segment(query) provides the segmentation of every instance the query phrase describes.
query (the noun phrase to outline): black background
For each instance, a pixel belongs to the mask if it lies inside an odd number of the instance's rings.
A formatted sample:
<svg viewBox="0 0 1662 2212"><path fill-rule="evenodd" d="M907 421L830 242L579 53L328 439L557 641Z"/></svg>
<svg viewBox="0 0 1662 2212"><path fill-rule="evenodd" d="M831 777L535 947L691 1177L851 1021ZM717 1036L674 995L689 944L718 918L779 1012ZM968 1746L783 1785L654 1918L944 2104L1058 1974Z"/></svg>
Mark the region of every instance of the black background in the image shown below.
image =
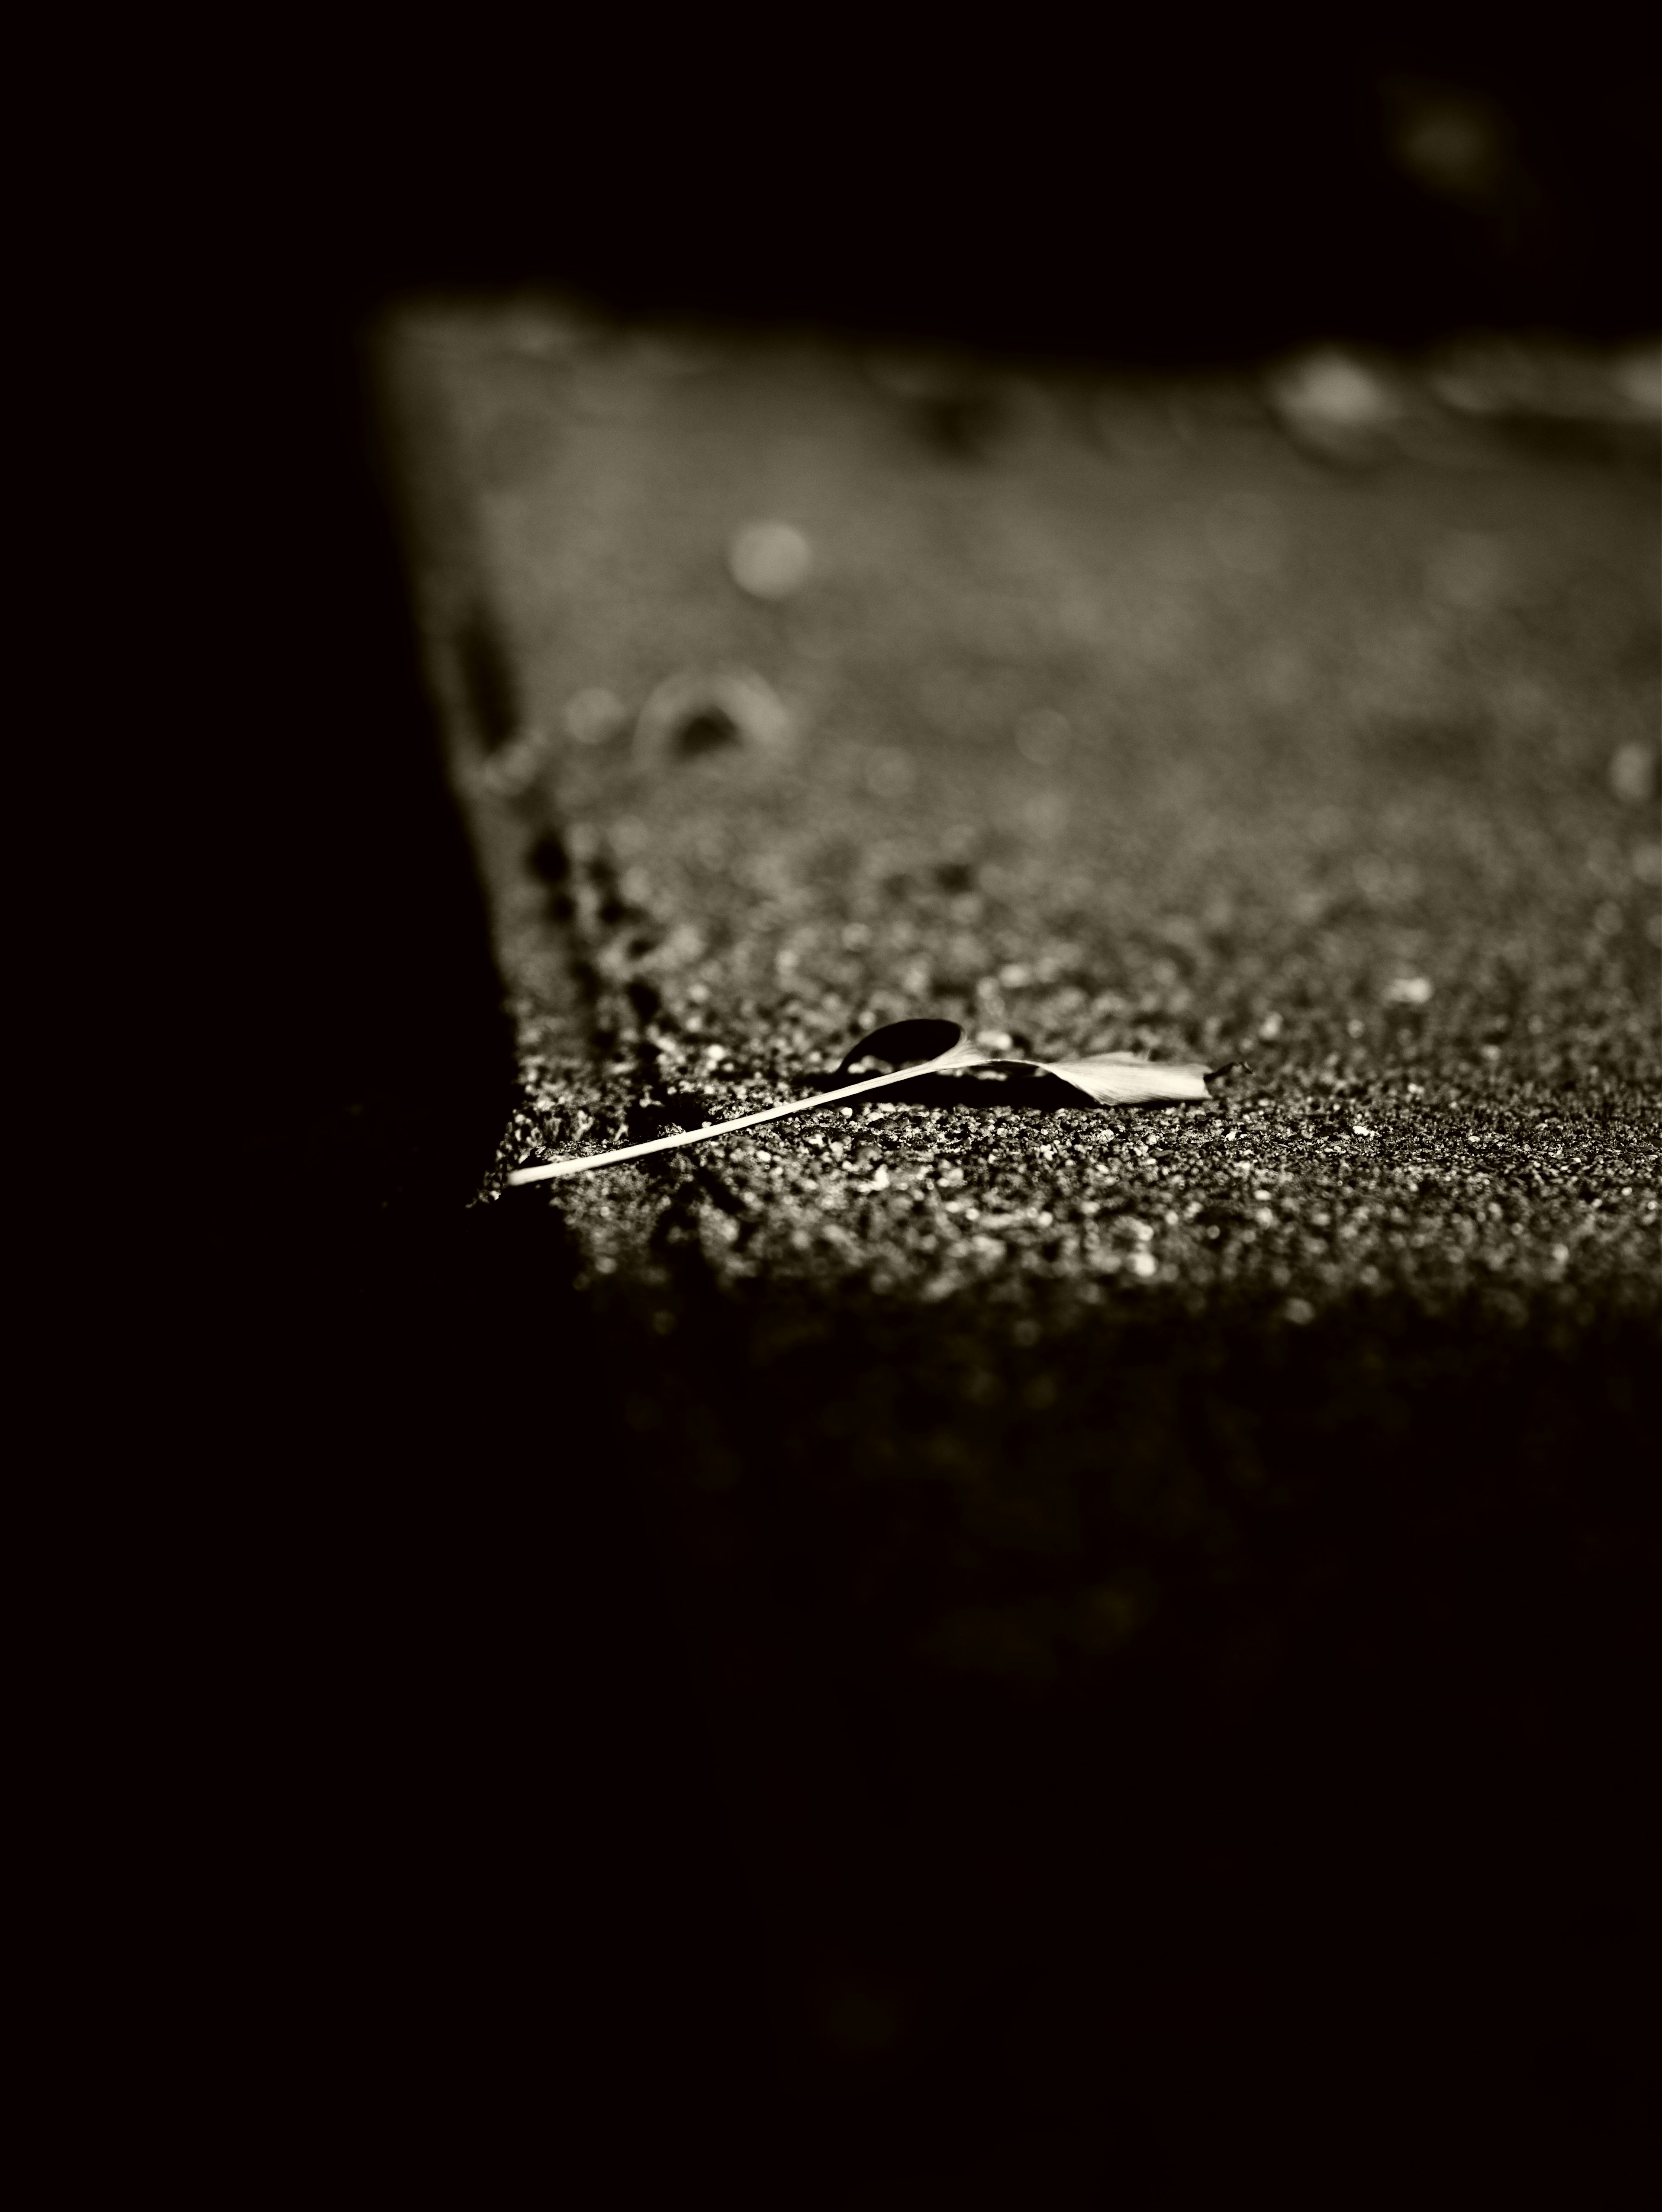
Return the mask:
<svg viewBox="0 0 1662 2212"><path fill-rule="evenodd" d="M163 1593L137 1639L164 1686L118 1728L125 1807L162 1871L126 1893L133 2062L161 2010L186 2022L173 2088L149 2117L225 2193L330 2159L357 2190L442 2173L447 2191L631 2203L720 2186L730 2202L846 2202L915 2125L904 2098L869 2114L803 2116L774 2087L759 1944L684 1667L649 1492L624 1464L584 1317L528 1219L464 1213L512 1096L512 1063L477 889L441 776L355 348L379 304L428 288L550 283L618 311L789 319L1138 362L1241 359L1333 336L1406 345L1472 326L1629 335L1657 319L1645 240L1654 208L1654 89L1592 27L1501 44L1475 29L1263 44L1208 28L943 21L922 39L841 17L737 30L459 29L301 40L277 22L219 49L186 41L110 90L83 231L113 370L117 563L132 598L127 729L167 786L149 1022L170 1050L167 1108L197 1173L166 1235L186 1292L143 1395L145 1449L170 1468L146 1510ZM1452 88L1502 119L1507 182L1479 204L1428 192L1391 160L1384 116L1401 84ZM132 1936L159 1894L170 1936Z"/></svg>

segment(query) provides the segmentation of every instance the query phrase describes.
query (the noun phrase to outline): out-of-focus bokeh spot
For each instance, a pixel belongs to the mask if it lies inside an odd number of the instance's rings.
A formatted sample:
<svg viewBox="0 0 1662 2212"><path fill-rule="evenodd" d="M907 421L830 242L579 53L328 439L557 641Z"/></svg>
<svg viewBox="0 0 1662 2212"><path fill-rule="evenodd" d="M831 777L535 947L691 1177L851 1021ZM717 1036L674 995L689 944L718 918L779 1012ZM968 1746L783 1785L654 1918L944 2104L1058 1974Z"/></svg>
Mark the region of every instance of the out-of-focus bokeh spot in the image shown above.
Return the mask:
<svg viewBox="0 0 1662 2212"><path fill-rule="evenodd" d="M728 567L734 581L751 596L765 600L784 599L800 590L807 580L813 566L812 548L803 533L788 524L777 521L759 521L745 526L734 534L728 550Z"/></svg>
<svg viewBox="0 0 1662 2212"><path fill-rule="evenodd" d="M1421 975L1398 976L1388 986L1385 995L1387 1004L1420 1007L1428 1005L1433 997L1434 988L1432 978Z"/></svg>
<svg viewBox="0 0 1662 2212"><path fill-rule="evenodd" d="M1659 746L1634 738L1617 747L1610 757L1609 779L1611 790L1619 799L1630 805L1642 805L1656 799L1659 781Z"/></svg>
<svg viewBox="0 0 1662 2212"><path fill-rule="evenodd" d="M566 702L563 718L566 732L575 743L587 746L601 745L618 736L628 725L628 710L614 692L597 685L576 692Z"/></svg>
<svg viewBox="0 0 1662 2212"><path fill-rule="evenodd" d="M1392 77L1381 87L1386 145L1399 168L1424 191L1464 206L1487 210L1501 197L1515 174L1511 129L1503 108L1483 94L1453 86Z"/></svg>
<svg viewBox="0 0 1662 2212"><path fill-rule="evenodd" d="M1322 459L1356 465L1381 459L1389 452L1406 410L1401 393L1387 373L1355 356L1334 348L1293 360L1273 373L1267 386L1269 400L1290 437Z"/></svg>

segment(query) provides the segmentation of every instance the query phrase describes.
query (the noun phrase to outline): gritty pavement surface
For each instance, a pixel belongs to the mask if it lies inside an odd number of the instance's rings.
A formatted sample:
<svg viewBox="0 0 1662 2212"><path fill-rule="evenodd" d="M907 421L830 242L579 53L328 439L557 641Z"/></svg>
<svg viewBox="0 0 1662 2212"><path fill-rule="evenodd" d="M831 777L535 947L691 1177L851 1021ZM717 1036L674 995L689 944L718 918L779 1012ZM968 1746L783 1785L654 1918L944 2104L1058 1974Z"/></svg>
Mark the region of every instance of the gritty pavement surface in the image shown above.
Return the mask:
<svg viewBox="0 0 1662 2212"><path fill-rule="evenodd" d="M474 542L486 703L508 726L478 732L478 672L456 738L521 1027L526 1097L497 1170L722 1119L801 1092L879 1022L942 1014L995 1046L1048 1058L1112 1048L1248 1063L1205 1108L1099 1113L996 1081L844 1109L514 1199L561 1208L598 1274L651 1279L654 1227L678 1206L716 1280L861 1278L893 1294L1098 1302L1160 1282L1194 1304L1245 1283L1298 1323L1357 1291L1399 1291L1432 1310L1473 1292L1507 1308L1650 1297L1657 1255L1659 904L1654 474L1643 447L1538 453L1453 421L1441 440L1347 467L1297 443L1247 376L1150 386L880 357L809 343L707 347L460 313L410 337L447 419ZM642 705L666 679L756 671L789 716L791 750L709 742L738 720L715 706L683 756L631 742ZM782 589L769 596L767 524L783 542Z"/></svg>
<svg viewBox="0 0 1662 2212"><path fill-rule="evenodd" d="M730 1779L736 1849L764 1910L792 2094L913 2114L957 2085L891 2199L861 2168L810 2202L1092 2203L1133 2152L1160 2169L1219 2144L1386 2142L1439 2159L1463 2128L1534 2160L1620 2139L1640 2045L1614 2035L1636 1884L1659 1305L1658 441L1633 362L1315 363L1166 380L864 350L852 342L610 330L546 306L458 304L407 317L387 350L430 665L519 1032L522 1095L477 1212L525 1261L501 1317L503 1392L538 1392L540 1281L575 1283L591 1398L547 1406L550 1500L632 1463L656 1486L691 1663ZM1222 1068L1205 1103L1104 1112L1036 1078L947 1077L577 1177L506 1189L508 1173L810 1096L877 1024L926 1014L1040 1060L1122 1048Z"/></svg>

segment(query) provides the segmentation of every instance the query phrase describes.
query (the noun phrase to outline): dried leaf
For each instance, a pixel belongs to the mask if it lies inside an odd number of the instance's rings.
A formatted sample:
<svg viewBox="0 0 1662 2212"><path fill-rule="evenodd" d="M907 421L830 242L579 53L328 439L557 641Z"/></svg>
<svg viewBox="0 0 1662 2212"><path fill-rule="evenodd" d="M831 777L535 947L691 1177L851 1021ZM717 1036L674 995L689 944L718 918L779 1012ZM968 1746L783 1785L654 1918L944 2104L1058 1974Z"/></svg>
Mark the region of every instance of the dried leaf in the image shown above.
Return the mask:
<svg viewBox="0 0 1662 2212"><path fill-rule="evenodd" d="M1141 1060L1129 1054L1109 1053L1075 1061L1032 1063L1085 1093L1094 1103L1105 1106L1144 1103L1163 1103L1207 1098L1206 1078L1221 1070L1208 1070L1201 1063L1157 1064Z"/></svg>
<svg viewBox="0 0 1662 2212"><path fill-rule="evenodd" d="M942 1019L922 1018L886 1025L863 1037L843 1056L831 1085L818 1095L794 1100L749 1115L587 1157L518 1168L506 1178L510 1186L569 1176L728 1134L797 1113L818 1110L880 1089L941 1073L998 1066L1051 1075L1081 1093L1086 1102L1103 1106L1172 1103L1207 1098L1206 1081L1236 1063L1208 1071L1202 1063L1154 1064L1129 1053L1105 1053L1075 1060L1049 1063L985 1050L966 1040L961 1024ZM862 1059L887 1059L893 1064L889 1073L855 1080L842 1080Z"/></svg>

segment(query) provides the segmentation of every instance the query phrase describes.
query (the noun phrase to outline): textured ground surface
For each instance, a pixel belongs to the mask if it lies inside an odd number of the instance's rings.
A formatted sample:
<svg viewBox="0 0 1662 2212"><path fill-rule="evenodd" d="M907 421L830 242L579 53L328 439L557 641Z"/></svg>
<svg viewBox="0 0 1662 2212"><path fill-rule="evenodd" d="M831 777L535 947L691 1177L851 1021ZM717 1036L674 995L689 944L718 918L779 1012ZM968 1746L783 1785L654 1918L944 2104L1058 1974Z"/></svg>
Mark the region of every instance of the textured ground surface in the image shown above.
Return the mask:
<svg viewBox="0 0 1662 2212"><path fill-rule="evenodd" d="M1370 445L1293 435L1249 375L1154 382L893 358L806 340L739 345L594 330L539 310L454 310L410 325L396 350L431 659L519 1028L524 1095L485 1193L578 1285L597 1330L596 1392L661 1486L697 1668L734 1778L735 1833L772 1917L788 2063L801 2084L923 2112L895 2158L959 2202L1093 2203L1114 2159L1176 2172L1238 2130L1291 2142L1314 2100L1349 2140L1405 2095L1422 2142L1558 2126L1596 2074L1614 2113L1629 2093L1601 2040L1633 1943L1627 1896L1647 1426L1654 1415L1659 1185L1657 541L1654 438L1541 412L1506 427L1418 395ZM1249 1063L1201 1106L1099 1114L1029 1085L965 1078L577 1178L502 1193L508 1168L691 1127L811 1091L865 1029L917 1013L1042 1059L1111 1048ZM736 667L765 679L794 732L782 758L705 724L646 762L630 733L667 678ZM807 580L775 601L734 583L733 533L763 520L807 537ZM507 1318L527 1389L536 1318Z"/></svg>
<svg viewBox="0 0 1662 2212"><path fill-rule="evenodd" d="M1108 1280L1295 1290L1295 1310L1386 1284L1434 1303L1473 1286L1568 1299L1644 1279L1655 1251L1659 848L1654 766L1657 561L1652 473L1580 453L1544 463L1495 441L1361 470L1323 465L1280 433L1245 379L1172 393L1005 378L956 416L907 395L924 377L806 344L704 357L616 343L539 355L535 329L456 330L442 368L476 514L490 629L514 735L546 733L546 769L511 799L474 791L521 1018L529 1098L504 1160L585 1150L786 1097L877 1021L933 1012L1041 1056L1121 1047L1252 1061L1212 1109L1132 1118L1003 1106L870 1105L546 1194L577 1226L601 1271L645 1265L652 1227L679 1192L717 1275L847 1273L935 1297L977 1280L1099 1297ZM780 772L732 748L639 769L629 727L663 678L738 664L760 672L794 717L796 755ZM730 535L758 517L804 531L814 567L782 605L748 599L728 574ZM564 734L566 701L596 687L618 700L618 727L587 746Z"/></svg>

